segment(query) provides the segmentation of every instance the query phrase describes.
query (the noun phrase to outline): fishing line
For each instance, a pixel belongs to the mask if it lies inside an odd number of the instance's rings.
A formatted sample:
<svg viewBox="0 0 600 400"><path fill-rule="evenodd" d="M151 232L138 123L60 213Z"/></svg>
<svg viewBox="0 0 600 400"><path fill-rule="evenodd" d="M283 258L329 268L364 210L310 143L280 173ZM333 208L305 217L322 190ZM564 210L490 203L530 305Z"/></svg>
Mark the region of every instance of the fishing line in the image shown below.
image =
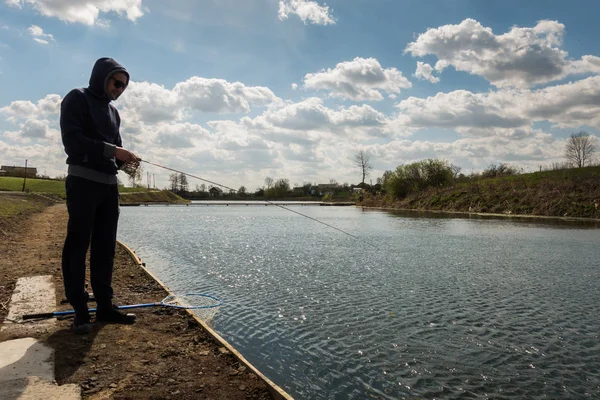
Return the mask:
<svg viewBox="0 0 600 400"><path fill-rule="evenodd" d="M363 238L361 238L329 224L315 218L289 208L279 204L277 204L265 199L264 201L269 204L276 206L283 209L294 213L309 219L345 234L353 238L366 243L372 246L376 247L375 244L371 243ZM236 190L225 185L205 179L201 177L181 171L168 167L138 158L138 161L143 162L161 168L178 173L186 175L205 182L231 190L235 192Z"/></svg>

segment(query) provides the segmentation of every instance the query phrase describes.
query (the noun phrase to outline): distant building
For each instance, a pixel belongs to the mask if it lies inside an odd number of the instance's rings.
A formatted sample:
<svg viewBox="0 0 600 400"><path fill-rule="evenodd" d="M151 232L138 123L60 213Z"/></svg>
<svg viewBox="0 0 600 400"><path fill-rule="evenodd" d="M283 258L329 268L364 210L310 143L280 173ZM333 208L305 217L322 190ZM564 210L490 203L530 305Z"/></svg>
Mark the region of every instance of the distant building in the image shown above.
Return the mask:
<svg viewBox="0 0 600 400"><path fill-rule="evenodd" d="M26 167L28 168L17 166L0 166L0 176L22 177L35 178L37 175L37 169L32 167Z"/></svg>
<svg viewBox="0 0 600 400"><path fill-rule="evenodd" d="M209 189L209 193L211 197L219 197L223 195L223 191L220 188L216 187L212 187Z"/></svg>

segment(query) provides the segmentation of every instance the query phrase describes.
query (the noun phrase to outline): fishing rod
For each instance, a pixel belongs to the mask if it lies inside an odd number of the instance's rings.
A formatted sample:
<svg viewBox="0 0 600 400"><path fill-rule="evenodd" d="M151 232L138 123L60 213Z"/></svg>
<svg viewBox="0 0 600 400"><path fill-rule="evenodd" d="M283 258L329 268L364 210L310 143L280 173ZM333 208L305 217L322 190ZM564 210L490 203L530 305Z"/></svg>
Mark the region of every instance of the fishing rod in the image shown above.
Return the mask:
<svg viewBox="0 0 600 400"><path fill-rule="evenodd" d="M265 199L264 201L269 204L276 206L283 209L294 213L309 219L333 229L349 236L360 241L367 243L372 246L376 247L374 244L364 239L322 221L315 218L302 213L284 206L280 204L274 203L270 201ZM222 187L229 190L236 191L234 189L222 184L208 180L198 176L178 170L155 163L139 158L137 160L160 168L181 174L186 175L199 180L218 186Z"/></svg>

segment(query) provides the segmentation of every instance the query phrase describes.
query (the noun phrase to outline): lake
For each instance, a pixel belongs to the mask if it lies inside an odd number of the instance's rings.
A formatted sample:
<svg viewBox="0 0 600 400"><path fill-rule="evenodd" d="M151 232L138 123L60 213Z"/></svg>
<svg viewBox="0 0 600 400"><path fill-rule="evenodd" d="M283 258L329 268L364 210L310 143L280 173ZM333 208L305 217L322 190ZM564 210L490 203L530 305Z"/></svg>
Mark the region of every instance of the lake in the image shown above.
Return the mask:
<svg viewBox="0 0 600 400"><path fill-rule="evenodd" d="M285 206L358 237L357 239L290 211L270 205L236 206L205 205L122 207L118 238L135 250L153 272L176 293L201 292L217 296L224 302L211 325L256 367L297 399L508 398L551 399L600 398L600 231L597 224L420 213L394 213L349 207Z"/></svg>

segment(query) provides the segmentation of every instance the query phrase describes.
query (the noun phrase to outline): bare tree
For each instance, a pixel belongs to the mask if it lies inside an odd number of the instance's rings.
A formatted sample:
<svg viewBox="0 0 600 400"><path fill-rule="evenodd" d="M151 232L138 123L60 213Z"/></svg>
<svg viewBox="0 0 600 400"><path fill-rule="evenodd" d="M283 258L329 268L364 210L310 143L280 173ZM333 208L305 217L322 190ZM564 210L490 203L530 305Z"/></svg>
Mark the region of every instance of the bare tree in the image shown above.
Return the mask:
<svg viewBox="0 0 600 400"><path fill-rule="evenodd" d="M182 173L180 173L179 178L179 190L182 192L187 192L188 190L188 181L186 175Z"/></svg>
<svg viewBox="0 0 600 400"><path fill-rule="evenodd" d="M581 168L591 163L592 157L595 152L596 148L594 141L594 137L590 136L587 132L582 131L580 132L571 134L567 142L565 154L568 162L573 166Z"/></svg>
<svg viewBox="0 0 600 400"><path fill-rule="evenodd" d="M170 188L173 193L177 192L179 187L179 176L177 173L173 173L169 175Z"/></svg>
<svg viewBox="0 0 600 400"><path fill-rule="evenodd" d="M360 150L354 157L352 160L354 165L361 171L362 175L362 182L364 186L365 177L369 175L372 168L371 159L369 154L363 150Z"/></svg>
<svg viewBox="0 0 600 400"><path fill-rule="evenodd" d="M270 189L272 186L274 182L273 178L269 177L266 177L264 182L265 182L266 189Z"/></svg>

